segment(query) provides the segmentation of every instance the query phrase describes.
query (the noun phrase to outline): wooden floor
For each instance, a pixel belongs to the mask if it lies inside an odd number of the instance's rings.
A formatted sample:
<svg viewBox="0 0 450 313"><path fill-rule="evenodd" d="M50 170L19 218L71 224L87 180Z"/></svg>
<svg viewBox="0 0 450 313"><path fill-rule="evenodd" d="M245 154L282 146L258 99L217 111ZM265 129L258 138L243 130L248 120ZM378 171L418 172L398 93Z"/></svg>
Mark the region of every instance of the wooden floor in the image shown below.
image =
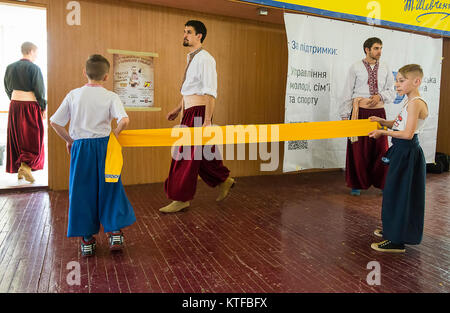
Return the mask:
<svg viewBox="0 0 450 313"><path fill-rule="evenodd" d="M407 252L402 255L383 254L370 249L370 243L381 241L371 233L380 225L381 192L373 188L358 197L352 197L345 186L343 172L326 172L295 175L271 176L237 178L236 186L228 198L220 203L215 203L216 191L200 181L196 196L188 211L169 215L161 214L157 209L168 203L161 184L156 184L127 187L126 191L135 209L138 222L124 230L126 246L122 252L114 253L109 252L104 232L98 235L97 256L83 259L79 251L79 238L66 238L68 199L68 193L47 191L0 194L0 292L90 292L123 293L222 292L257 293L314 292L419 292L450 293L450 173L428 175L424 237L420 245L407 247ZM381 285L369 286L365 278L372 269L366 269L370 261L379 261L381 272ZM77 273L74 264L80 264L80 285L73 285L71 278Z"/></svg>

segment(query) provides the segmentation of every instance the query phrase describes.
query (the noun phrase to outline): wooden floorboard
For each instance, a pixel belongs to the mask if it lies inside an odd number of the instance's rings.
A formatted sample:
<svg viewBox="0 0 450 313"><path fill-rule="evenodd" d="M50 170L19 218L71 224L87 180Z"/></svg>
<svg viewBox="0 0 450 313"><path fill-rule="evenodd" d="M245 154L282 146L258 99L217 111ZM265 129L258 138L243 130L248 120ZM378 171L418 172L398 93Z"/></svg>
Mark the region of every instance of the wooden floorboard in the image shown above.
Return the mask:
<svg viewBox="0 0 450 313"><path fill-rule="evenodd" d="M302 173L301 174L237 178L237 183L227 198L218 204L215 200L218 192L199 181L196 196L188 210L174 214L162 214L157 210L168 203L161 184L130 186L125 188L136 214L137 222L125 230L125 248L119 252L110 252L103 229L97 236L97 255L86 259L79 254L79 238L67 238L68 191L12 191L0 194L0 292L9 293L26 292L55 293L249 293L324 292L377 293L402 292L411 293L450 293L450 173L427 175L426 205L424 235L420 245L406 247L406 253L400 255L379 253L370 248L370 244L381 240L372 234L374 229L381 226L381 191L371 188L359 197L351 196L345 186L343 172ZM381 285L368 286L366 278L370 271L366 265L372 261L378 261L381 267ZM73 269L69 264L78 264L80 269L80 284L71 285L68 277Z"/></svg>

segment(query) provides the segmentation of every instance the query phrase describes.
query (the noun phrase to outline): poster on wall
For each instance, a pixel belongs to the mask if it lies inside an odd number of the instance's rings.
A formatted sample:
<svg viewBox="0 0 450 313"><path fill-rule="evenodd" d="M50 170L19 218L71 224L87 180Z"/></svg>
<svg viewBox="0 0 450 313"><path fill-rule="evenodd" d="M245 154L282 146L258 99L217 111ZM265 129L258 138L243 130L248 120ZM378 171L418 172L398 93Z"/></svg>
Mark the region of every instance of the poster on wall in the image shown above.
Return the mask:
<svg viewBox="0 0 450 313"><path fill-rule="evenodd" d="M426 36L317 17L295 14L285 13L284 17L288 42L288 66L285 105L285 123L292 123L340 120L339 109L346 79L352 64L359 62L365 57L363 43L369 37L379 37L383 43L381 61L387 64L394 78L399 68L410 63L420 64L424 72L424 76L420 90L421 95L427 102L430 114L419 137L427 162L433 162L435 156L442 64L442 38L434 38ZM334 139L299 141L290 141L285 143L283 171L287 172L315 168L345 168L346 138L336 138ZM392 121L400 111L406 98L397 96L394 102L385 104L387 119Z"/></svg>
<svg viewBox="0 0 450 313"><path fill-rule="evenodd" d="M153 108L155 103L154 100L154 58L155 54L148 53L119 52L121 53L113 53L113 91L118 94L124 105L127 110L138 109L148 109Z"/></svg>

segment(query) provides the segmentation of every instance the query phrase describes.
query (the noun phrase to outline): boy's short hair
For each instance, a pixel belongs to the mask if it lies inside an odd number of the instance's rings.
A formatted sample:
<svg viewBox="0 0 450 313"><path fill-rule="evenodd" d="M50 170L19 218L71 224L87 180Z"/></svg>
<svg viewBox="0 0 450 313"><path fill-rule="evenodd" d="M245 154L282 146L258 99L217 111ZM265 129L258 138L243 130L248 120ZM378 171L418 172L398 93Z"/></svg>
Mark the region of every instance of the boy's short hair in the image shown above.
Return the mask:
<svg viewBox="0 0 450 313"><path fill-rule="evenodd" d="M364 53L366 53L365 48L368 48L370 50L375 43L382 45L382 40L376 37L371 37L366 40L363 45L363 49Z"/></svg>
<svg viewBox="0 0 450 313"><path fill-rule="evenodd" d="M402 74L402 76L406 77L407 74L412 74L421 78L423 78L423 71L420 65L416 64L409 64L402 67L397 71Z"/></svg>
<svg viewBox="0 0 450 313"><path fill-rule="evenodd" d="M23 55L27 55L31 53L33 51L37 50L37 46L34 44L30 42L24 42L21 46L21 51Z"/></svg>
<svg viewBox="0 0 450 313"><path fill-rule="evenodd" d="M194 28L196 36L198 33L202 34L201 42L202 44L205 38L206 38L207 30L205 26L201 21L193 20L188 20L190 21L186 22L185 26L190 26Z"/></svg>
<svg viewBox="0 0 450 313"><path fill-rule="evenodd" d="M101 55L95 54L94 54L90 56L86 62L86 66L85 67L86 73L89 78L89 79L99 81L103 79L105 75L109 72L110 67L110 63L109 62L106 58Z"/></svg>

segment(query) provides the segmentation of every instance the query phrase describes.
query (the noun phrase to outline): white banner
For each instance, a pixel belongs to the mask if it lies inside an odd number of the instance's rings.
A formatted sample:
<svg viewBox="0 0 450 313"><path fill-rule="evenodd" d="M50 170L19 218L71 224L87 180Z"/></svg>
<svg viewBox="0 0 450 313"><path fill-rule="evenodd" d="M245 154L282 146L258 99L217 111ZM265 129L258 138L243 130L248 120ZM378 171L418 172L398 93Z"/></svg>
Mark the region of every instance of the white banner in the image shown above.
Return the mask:
<svg viewBox="0 0 450 313"><path fill-rule="evenodd" d="M288 67L285 106L285 123L340 120L338 110L346 76L352 64L364 58L363 42L370 37L379 37L384 44L380 61L387 63L394 76L401 66L412 63L420 64L424 72L424 77L420 90L421 95L426 101L430 112L423 131L418 137L424 152L427 163L434 162L436 142L439 106L442 54L442 40L415 34L378 28L369 26L304 15L285 13L284 17L288 43ZM337 139L286 142L285 146L283 172L287 172L312 168L345 168L346 138ZM397 97L396 101L385 105L387 119L393 120L401 110L403 99Z"/></svg>

